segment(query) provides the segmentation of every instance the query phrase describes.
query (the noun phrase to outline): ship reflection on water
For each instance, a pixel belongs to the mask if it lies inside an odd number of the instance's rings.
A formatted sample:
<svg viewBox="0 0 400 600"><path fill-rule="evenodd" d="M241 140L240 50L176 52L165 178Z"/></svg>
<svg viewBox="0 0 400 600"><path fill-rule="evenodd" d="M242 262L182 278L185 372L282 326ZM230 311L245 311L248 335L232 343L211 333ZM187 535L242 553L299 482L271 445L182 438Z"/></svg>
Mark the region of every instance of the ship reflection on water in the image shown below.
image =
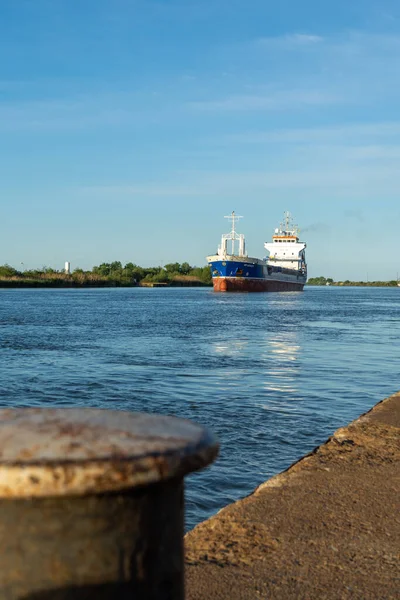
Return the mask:
<svg viewBox="0 0 400 600"><path fill-rule="evenodd" d="M299 399L299 386L301 370L301 347L298 340L298 335L296 331L278 333L273 336L267 336L264 349L264 359L268 367L265 371L263 381L264 397L263 402L260 407L267 411L282 412L294 412L298 410L297 402Z"/></svg>
<svg viewBox="0 0 400 600"><path fill-rule="evenodd" d="M215 342L213 346L215 353L221 355L232 356L239 355L243 353L248 343L248 340L240 339L233 339L235 340L230 340L223 342Z"/></svg>
<svg viewBox="0 0 400 600"><path fill-rule="evenodd" d="M243 395L246 395L246 388L257 400L256 404L264 408L278 404L282 407L282 400L288 400L293 401L297 396L301 362L300 363L301 349L296 331L276 333L277 332L264 331L258 336L257 342L245 338L239 339L226 338L211 343L209 350L216 361L212 374L215 386L220 390L241 386Z"/></svg>
<svg viewBox="0 0 400 600"><path fill-rule="evenodd" d="M298 392L296 384L299 373L299 361L300 345L296 343L297 339L296 333L287 333L285 334L280 334L268 340L267 339L266 351L269 355L269 364L271 367L265 372L266 378L264 382L264 389L268 391L284 393L285 394Z"/></svg>

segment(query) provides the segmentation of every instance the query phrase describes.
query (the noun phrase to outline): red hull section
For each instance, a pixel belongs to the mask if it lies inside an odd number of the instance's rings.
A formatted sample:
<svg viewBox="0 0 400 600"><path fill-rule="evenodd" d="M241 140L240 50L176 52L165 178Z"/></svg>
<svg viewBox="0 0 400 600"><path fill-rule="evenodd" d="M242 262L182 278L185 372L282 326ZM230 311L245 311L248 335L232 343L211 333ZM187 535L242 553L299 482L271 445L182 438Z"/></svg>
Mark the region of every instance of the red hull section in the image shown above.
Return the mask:
<svg viewBox="0 0 400 600"><path fill-rule="evenodd" d="M273 280L238 278L233 278L215 277L213 280L213 287L215 292L274 292L303 291L304 283L289 282Z"/></svg>

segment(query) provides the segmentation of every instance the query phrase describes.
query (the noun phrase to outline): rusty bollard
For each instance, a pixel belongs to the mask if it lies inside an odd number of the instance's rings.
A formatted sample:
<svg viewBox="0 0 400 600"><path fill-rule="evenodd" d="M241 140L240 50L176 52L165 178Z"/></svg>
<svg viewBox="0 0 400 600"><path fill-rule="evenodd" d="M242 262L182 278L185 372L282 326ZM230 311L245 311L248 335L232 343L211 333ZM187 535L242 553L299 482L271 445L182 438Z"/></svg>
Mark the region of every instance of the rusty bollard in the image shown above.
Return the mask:
<svg viewBox="0 0 400 600"><path fill-rule="evenodd" d="M0 415L0 600L183 600L183 478L188 473L206 466L215 458L218 448L216 441L206 430L192 422L176 418L127 412L90 409L2 409Z"/></svg>

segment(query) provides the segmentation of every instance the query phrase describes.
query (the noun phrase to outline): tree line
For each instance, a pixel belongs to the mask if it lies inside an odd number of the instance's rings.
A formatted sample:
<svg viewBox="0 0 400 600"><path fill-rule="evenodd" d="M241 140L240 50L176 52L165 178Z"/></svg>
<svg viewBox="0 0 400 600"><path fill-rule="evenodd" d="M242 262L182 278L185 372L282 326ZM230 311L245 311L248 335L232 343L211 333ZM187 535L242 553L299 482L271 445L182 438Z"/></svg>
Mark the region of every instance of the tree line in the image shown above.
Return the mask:
<svg viewBox="0 0 400 600"><path fill-rule="evenodd" d="M117 285L126 286L157 283L172 285L211 285L212 281L210 269L207 265L202 267L191 266L188 262L178 263L169 263L164 266L142 267L132 262L128 262L124 266L119 260L108 263L104 262L86 271L78 267L73 270L71 274L66 274L64 270L58 270L45 266L40 269L19 270L7 264L0 266L0 280L12 283L35 282L39 285L44 284L52 284L107 285ZM382 287L393 287L398 285L398 280L384 281L336 281L332 278L320 276L307 279L307 285L318 286L359 286Z"/></svg>
<svg viewBox="0 0 400 600"><path fill-rule="evenodd" d="M150 267L148 268L142 267L134 263L130 262L122 266L121 262L117 261L110 263L103 263L98 266L93 267L92 272L105 277L112 277L113 279L128 280L138 283L142 282L157 283L170 283L174 281L185 280L198 280L203 283L207 284L211 284L211 275L209 266L200 267L192 266L187 262L179 263L169 263L164 266Z"/></svg>
<svg viewBox="0 0 400 600"><path fill-rule="evenodd" d="M320 277L309 278L306 285L319 286L324 286L328 285L337 286L347 286L370 287L394 287L398 285L398 280L382 281L352 281L348 280L340 281L335 281L331 278L327 278L322 276L318 276Z"/></svg>
<svg viewBox="0 0 400 600"><path fill-rule="evenodd" d="M142 267L132 262L128 262L124 265L119 261L114 261L110 263L102 263L86 271L78 267L73 270L71 274L67 274L64 270L58 270L45 266L40 269L26 270L21 271L7 264L0 266L0 279L17 281L26 280L34 280L38 281L49 280L69 280L81 283L110 282L121 285L133 285L143 283L188 284L192 283L211 284L211 275L209 266L198 267L192 266L187 262L179 263L169 263L164 266L148 267Z"/></svg>

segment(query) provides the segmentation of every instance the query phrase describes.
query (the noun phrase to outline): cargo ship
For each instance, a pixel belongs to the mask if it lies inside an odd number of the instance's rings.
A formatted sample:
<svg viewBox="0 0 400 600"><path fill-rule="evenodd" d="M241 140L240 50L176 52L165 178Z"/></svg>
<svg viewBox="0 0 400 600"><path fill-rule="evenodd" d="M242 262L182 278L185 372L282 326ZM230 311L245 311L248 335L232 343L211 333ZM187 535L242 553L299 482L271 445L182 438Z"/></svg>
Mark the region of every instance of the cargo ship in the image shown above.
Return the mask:
<svg viewBox="0 0 400 600"><path fill-rule="evenodd" d="M298 226L293 224L292 217L289 212L285 212L283 221L273 234L271 242L265 243L264 247L267 251L267 256L261 259L249 257L246 252L244 235L236 232L236 224L241 217L233 213L225 218L232 220L230 233L222 235L221 243L216 254L206 257L211 270L214 292L275 292L302 291L307 279L307 269L305 255L306 243L300 241Z"/></svg>

